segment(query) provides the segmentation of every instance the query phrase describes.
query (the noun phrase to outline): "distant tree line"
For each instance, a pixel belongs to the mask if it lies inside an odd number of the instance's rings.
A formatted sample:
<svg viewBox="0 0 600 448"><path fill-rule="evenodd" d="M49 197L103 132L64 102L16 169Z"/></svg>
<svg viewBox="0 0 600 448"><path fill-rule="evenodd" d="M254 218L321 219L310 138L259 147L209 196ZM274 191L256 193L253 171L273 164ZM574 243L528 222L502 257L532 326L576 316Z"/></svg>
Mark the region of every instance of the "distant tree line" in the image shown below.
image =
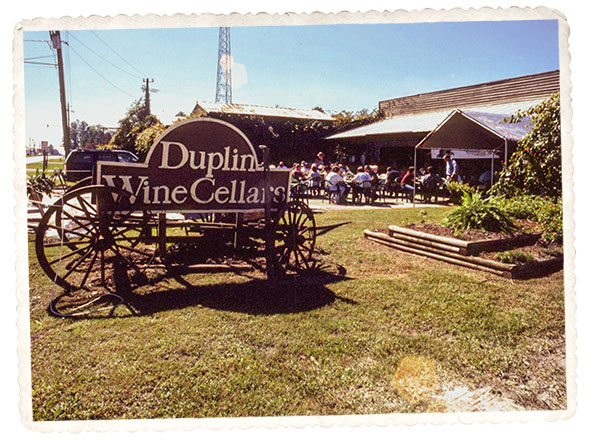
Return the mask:
<svg viewBox="0 0 600 448"><path fill-rule="evenodd" d="M70 131L71 149L94 149L103 147L109 144L113 134L106 128L101 125L90 125L84 121L76 120L70 124Z"/></svg>

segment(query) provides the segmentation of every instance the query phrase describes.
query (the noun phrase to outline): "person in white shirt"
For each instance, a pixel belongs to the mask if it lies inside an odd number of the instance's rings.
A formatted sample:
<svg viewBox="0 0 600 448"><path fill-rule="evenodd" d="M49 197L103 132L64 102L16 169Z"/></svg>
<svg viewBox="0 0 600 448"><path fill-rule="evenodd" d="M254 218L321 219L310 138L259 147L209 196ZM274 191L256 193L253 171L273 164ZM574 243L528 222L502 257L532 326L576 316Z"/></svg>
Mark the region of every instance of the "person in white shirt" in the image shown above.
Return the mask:
<svg viewBox="0 0 600 448"><path fill-rule="evenodd" d="M306 161L302 161L300 165L300 169L304 177L305 175L305 178L308 174L310 170L308 166Z"/></svg>
<svg viewBox="0 0 600 448"><path fill-rule="evenodd" d="M334 191L339 189L340 194L337 197L337 203L345 201L349 189L345 182L343 177L339 173L340 170L338 166L334 166L331 171L327 174L326 179L329 191Z"/></svg>
<svg viewBox="0 0 600 448"><path fill-rule="evenodd" d="M458 166L457 162L451 157L451 153L446 153L443 158L446 163L446 182L450 182L459 181L459 177Z"/></svg>
<svg viewBox="0 0 600 448"><path fill-rule="evenodd" d="M358 197L358 195L361 191L366 186L365 182L371 182L371 177L369 173L366 173L363 167L359 166L357 169L357 174L352 178L351 182L351 186L353 194L353 203Z"/></svg>

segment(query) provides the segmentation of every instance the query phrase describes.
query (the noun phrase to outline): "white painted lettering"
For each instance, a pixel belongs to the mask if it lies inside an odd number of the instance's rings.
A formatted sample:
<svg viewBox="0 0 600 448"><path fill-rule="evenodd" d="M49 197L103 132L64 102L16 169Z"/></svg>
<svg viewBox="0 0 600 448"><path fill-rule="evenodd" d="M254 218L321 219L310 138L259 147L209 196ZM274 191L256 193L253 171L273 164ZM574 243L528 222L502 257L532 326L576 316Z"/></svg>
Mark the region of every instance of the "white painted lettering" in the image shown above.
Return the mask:
<svg viewBox="0 0 600 448"><path fill-rule="evenodd" d="M173 188L173 189L171 193L171 199L174 203L179 204L180 204L184 203L187 199L187 190L185 186L180 185ZM184 196L180 198L178 198L178 197L180 194Z"/></svg>
<svg viewBox="0 0 600 448"><path fill-rule="evenodd" d="M206 204L211 202L214 197L213 193L210 194L208 199L203 199L198 196L197 190L200 183L204 181L208 181L214 187L215 183L215 179L205 178L199 178L192 184L190 190L190 194L193 200L198 203L202 204Z"/></svg>
<svg viewBox="0 0 600 448"><path fill-rule="evenodd" d="M159 168L162 169L178 169L182 167L187 163L189 156L189 152L187 148L183 144L176 142L168 142L162 141L161 144L163 145L161 165L160 163ZM170 155L170 149L174 144L180 151L180 155L181 159L179 163L174 165L169 165Z"/></svg>
<svg viewBox="0 0 600 448"><path fill-rule="evenodd" d="M216 152L208 153L208 159L206 176L212 179L214 170L219 170L223 167L224 159L223 154ZM218 162L215 162L215 159L218 159Z"/></svg>

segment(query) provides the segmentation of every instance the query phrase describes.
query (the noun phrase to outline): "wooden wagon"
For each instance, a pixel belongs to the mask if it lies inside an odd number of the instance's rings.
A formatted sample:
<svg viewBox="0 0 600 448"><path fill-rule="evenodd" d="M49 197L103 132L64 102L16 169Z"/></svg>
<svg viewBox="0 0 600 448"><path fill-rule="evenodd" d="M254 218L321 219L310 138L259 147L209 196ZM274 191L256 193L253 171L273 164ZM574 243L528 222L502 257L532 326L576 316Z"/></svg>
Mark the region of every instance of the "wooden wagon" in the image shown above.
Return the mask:
<svg viewBox="0 0 600 448"><path fill-rule="evenodd" d="M130 284L141 283L148 267L160 265L170 243L212 241L226 239L238 250L249 242L264 244L265 267L269 278L288 272L299 272L313 267L316 235L336 226L317 228L313 214L305 203L290 199L291 172L287 169L269 169L268 148L263 148L262 164L251 143L239 129L221 120L202 118L184 121L172 126L158 138L142 163L98 162L93 179L70 189L45 212L37 228L35 242L37 258L43 270L55 283L68 290L101 287L111 290L118 289L119 279Z"/></svg>

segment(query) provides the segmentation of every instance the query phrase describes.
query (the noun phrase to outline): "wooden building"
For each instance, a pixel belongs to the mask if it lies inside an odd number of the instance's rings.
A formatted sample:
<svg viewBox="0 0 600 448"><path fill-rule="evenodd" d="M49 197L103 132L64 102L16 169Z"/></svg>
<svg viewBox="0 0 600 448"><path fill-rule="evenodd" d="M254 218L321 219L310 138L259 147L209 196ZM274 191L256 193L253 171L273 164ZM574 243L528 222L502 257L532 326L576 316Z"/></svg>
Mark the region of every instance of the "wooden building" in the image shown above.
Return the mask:
<svg viewBox="0 0 600 448"><path fill-rule="evenodd" d="M455 111L463 111L467 114L485 114L503 119L519 110L523 111L539 103L560 89L560 72L556 70L546 72L438 91L384 100L379 102L379 109L385 119L327 137L328 140L338 143L358 157L362 156L368 163L391 164L402 166L412 165L415 146ZM489 158L490 154L487 150L477 154L473 151L464 151L454 151L456 159L468 159ZM432 154L434 162L439 154L434 151L420 151L416 163L421 166L431 160ZM510 141L511 149L516 142Z"/></svg>

